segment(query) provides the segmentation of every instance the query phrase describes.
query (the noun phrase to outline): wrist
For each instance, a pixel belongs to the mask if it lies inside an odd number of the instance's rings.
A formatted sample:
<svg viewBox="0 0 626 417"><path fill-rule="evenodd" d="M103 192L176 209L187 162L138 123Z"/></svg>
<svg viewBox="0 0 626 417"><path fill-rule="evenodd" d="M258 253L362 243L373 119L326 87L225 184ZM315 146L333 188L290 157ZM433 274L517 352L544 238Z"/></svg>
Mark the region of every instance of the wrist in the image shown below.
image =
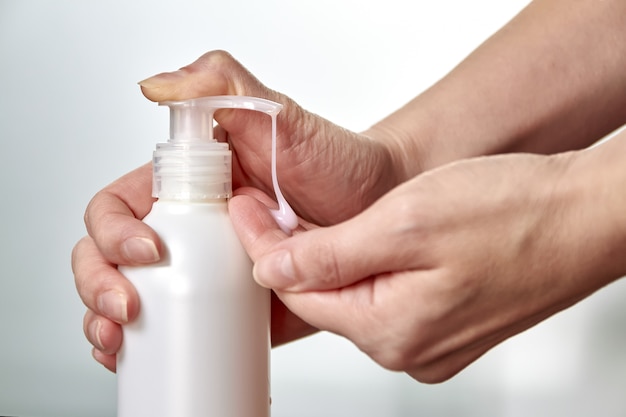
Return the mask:
<svg viewBox="0 0 626 417"><path fill-rule="evenodd" d="M420 132L412 131L404 127L400 121L394 120L394 113L391 116L377 123L362 133L362 134L370 139L384 148L389 159L390 163L390 169L397 185L408 180L421 173L435 166L430 159L432 147L425 142L429 136Z"/></svg>
<svg viewBox="0 0 626 417"><path fill-rule="evenodd" d="M590 149L563 154L568 160L568 170L563 182L570 199L563 202L572 204L563 209L569 220L570 230L563 230L565 237L579 242L566 243L574 247L572 261L587 280L598 283L596 289L626 275L626 213L626 172L624 161L626 153L626 133L604 144Z"/></svg>

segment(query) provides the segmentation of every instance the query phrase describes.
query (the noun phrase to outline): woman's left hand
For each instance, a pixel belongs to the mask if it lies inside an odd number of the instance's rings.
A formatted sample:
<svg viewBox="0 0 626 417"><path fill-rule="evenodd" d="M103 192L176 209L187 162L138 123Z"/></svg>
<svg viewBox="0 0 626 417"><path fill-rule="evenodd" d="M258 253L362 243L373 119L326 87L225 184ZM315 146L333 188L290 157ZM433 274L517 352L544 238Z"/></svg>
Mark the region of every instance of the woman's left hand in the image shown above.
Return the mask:
<svg viewBox="0 0 626 417"><path fill-rule="evenodd" d="M317 328L345 336L385 368L405 371L422 382L438 382L448 379L497 344L565 308L626 273L626 261L622 255L606 263L608 255L618 247L624 249L624 235L615 221L620 205L602 185L607 170L588 171L590 158L580 152L548 156L517 154L477 158L453 163L426 173L397 187L361 214L336 226L315 228L286 239L277 229L262 203L243 190L231 201L230 210L242 241L255 261L255 279L262 285L272 288L291 311ZM619 166L619 158L604 149L602 159L608 168L610 159Z"/></svg>

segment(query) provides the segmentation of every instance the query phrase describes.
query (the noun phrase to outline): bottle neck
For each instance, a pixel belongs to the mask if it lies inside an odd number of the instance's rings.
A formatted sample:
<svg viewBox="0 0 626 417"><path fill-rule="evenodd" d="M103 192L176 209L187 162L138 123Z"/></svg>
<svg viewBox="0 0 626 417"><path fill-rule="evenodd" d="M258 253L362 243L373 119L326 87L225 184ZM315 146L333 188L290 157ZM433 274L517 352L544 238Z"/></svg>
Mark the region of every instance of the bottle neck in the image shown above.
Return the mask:
<svg viewBox="0 0 626 417"><path fill-rule="evenodd" d="M171 201L204 202L228 199L232 194L232 154L226 143L204 140L205 141L171 142L158 144L153 156L153 196L162 200Z"/></svg>

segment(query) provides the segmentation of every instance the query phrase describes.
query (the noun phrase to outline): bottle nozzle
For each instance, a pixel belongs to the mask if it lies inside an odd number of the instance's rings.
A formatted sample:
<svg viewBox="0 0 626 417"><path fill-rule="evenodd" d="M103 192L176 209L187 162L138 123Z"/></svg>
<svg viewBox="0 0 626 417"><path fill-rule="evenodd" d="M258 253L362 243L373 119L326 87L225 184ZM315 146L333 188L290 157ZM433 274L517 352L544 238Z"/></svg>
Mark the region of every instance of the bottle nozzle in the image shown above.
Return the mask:
<svg viewBox="0 0 626 417"><path fill-rule="evenodd" d="M170 142L209 141L214 141L213 128L213 121L214 109L195 105L187 105L183 102L175 103L171 102L166 104L170 107ZM164 103L159 104L164 106Z"/></svg>
<svg viewBox="0 0 626 417"><path fill-rule="evenodd" d="M170 142L176 142L201 141L206 140L213 141L213 117L216 110L228 108L246 109L265 113L269 115L276 115L282 110L282 105L262 98L243 96L212 96L187 100L159 102L159 105L170 106Z"/></svg>

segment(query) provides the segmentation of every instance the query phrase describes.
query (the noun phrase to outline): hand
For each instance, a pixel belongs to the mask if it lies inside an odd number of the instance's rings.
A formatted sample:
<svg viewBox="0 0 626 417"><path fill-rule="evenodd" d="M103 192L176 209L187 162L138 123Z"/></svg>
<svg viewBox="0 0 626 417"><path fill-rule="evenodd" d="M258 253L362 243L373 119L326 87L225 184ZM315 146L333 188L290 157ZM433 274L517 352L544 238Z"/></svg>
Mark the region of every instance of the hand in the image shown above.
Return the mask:
<svg viewBox="0 0 626 417"><path fill-rule="evenodd" d="M548 157L526 154L486 157L457 162L426 173L394 189L361 214L339 225L311 230L283 240L260 203L247 195L236 196L231 203L231 213L244 221L235 224L247 250L256 257L254 277L262 285L273 289L286 307L313 326L345 336L377 362L388 369L404 371L423 383L447 380L497 344L574 303L626 272L626 262L616 249L624 250L624 231L614 219L623 217L624 201L619 206L610 187L597 187L608 179L600 165L585 167L576 153ZM613 166L623 172L623 163L613 150Z"/></svg>
<svg viewBox="0 0 626 417"><path fill-rule="evenodd" d="M265 87L227 53L218 51L208 53L192 64L176 72L157 75L140 83L145 96L154 101L179 100L203 96L232 94L257 96L282 103L284 107L278 118L278 173L282 191L299 215L318 224L334 224L358 213L398 182L386 145L371 138L342 129L319 117L305 111L288 98ZM94 347L94 357L109 369L115 370L115 355L121 344L122 334L120 325L134 319L138 311L138 299L133 287L117 270L118 265L147 264L158 260L163 251L158 236L140 220L148 213L153 202L151 196L151 168L148 164L124 176L97 194L89 204L85 216L88 235L75 246L72 256L72 265L79 294L88 308L84 321L85 334ZM271 194L270 155L270 137L259 136L259 132L270 132L270 119L266 115L243 110L223 110L216 113L218 140L230 141L233 152L233 178L235 186L250 185ZM273 301L272 341L275 345L312 333L315 329L291 314L275 297Z"/></svg>
<svg viewBox="0 0 626 417"><path fill-rule="evenodd" d="M392 164L390 147L395 145L391 133L375 133L371 135L385 135L384 139L361 135L339 127L320 117L304 110L291 99L264 86L226 52L214 51L206 54L190 65L176 72L159 74L139 83L146 98L155 101L179 100L212 95L246 95L266 98L280 103L284 106L277 119L277 168L281 189L292 206L302 217L317 224L334 224L357 214L400 181L400 168ZM216 131L217 140L230 142L233 153L233 187L251 186L273 195L270 170L271 145L270 136L270 118L266 115L245 110L224 110L216 112L215 118L219 125Z"/></svg>

